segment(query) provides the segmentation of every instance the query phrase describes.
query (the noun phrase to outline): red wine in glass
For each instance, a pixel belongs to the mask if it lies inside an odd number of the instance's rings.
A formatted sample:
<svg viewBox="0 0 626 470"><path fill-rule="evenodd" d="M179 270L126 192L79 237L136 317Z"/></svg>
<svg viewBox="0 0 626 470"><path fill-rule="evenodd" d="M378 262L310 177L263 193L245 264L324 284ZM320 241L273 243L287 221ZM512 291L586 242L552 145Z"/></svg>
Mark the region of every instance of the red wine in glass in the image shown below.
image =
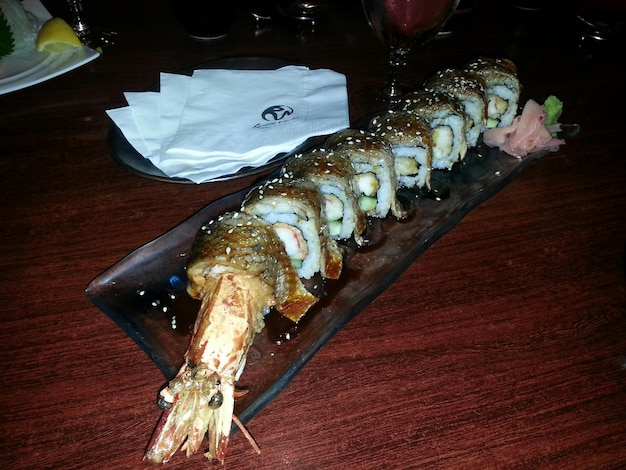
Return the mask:
<svg viewBox="0 0 626 470"><path fill-rule="evenodd" d="M393 108L401 101L403 94L398 78L405 68L407 63L407 58L412 50L423 45L436 35L454 12L460 0L362 0L363 10L370 26L380 40L390 48L390 73L389 78L384 88L376 90L362 90L355 103L356 107L376 108ZM370 101L364 106L358 106L365 101ZM369 93L371 95L369 99L365 96Z"/></svg>

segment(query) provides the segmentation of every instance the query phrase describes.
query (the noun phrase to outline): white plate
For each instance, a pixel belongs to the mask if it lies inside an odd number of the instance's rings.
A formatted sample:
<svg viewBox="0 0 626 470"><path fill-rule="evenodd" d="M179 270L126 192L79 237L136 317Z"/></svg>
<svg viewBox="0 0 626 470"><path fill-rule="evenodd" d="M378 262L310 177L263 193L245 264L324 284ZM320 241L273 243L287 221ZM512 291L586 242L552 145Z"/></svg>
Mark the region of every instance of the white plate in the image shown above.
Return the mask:
<svg viewBox="0 0 626 470"><path fill-rule="evenodd" d="M73 48L57 54L40 53L35 50L31 52L10 55L0 60L0 95L15 91L40 83L75 69L99 57L99 52L84 46L80 48ZM23 0L24 9L39 19L39 24L42 25L52 17L39 0Z"/></svg>

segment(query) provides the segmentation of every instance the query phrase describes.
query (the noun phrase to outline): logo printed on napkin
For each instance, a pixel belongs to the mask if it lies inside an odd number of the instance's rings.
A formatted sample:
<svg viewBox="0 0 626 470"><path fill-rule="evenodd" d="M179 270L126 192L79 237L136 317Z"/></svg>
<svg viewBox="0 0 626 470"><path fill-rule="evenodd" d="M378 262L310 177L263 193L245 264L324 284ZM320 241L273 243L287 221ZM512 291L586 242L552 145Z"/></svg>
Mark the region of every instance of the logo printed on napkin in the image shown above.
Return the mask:
<svg viewBox="0 0 626 470"><path fill-rule="evenodd" d="M151 95L126 94L129 107L106 111L122 131L131 145L168 176L184 178L200 183L235 173L245 167L261 166L278 154L292 150L312 136L326 135L349 126L348 102L345 75L326 69L311 70L300 66L289 66L274 70L238 70L216 69L196 70L191 77L183 75L161 74L161 93L147 92Z"/></svg>
<svg viewBox="0 0 626 470"><path fill-rule="evenodd" d="M262 114L263 120L268 121L281 121L290 116L295 112L291 107L282 105L278 105L276 106L272 106L266 109ZM261 124L257 124L257 126L261 126Z"/></svg>

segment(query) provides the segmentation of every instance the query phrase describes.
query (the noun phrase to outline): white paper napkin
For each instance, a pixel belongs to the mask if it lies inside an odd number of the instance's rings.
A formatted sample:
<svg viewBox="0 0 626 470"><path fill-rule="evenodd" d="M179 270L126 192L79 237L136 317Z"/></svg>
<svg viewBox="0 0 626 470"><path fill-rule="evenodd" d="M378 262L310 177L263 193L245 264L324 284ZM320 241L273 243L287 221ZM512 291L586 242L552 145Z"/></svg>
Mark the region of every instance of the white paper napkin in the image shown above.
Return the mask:
<svg viewBox="0 0 626 470"><path fill-rule="evenodd" d="M184 178L200 183L235 173L245 167L263 165L279 153L291 151L311 136L326 135L349 126L348 102L345 76L333 71L324 69L311 70L300 66L288 66L277 70L232 70L220 69L196 70L192 76L162 73L160 77L160 92L124 93L129 106L106 111L132 146L168 176Z"/></svg>
<svg viewBox="0 0 626 470"><path fill-rule="evenodd" d="M111 118L122 131L126 139L133 147L139 153L152 161L153 156L151 155L138 127L135 122L130 106L112 109L106 111L107 115Z"/></svg>
<svg viewBox="0 0 626 470"><path fill-rule="evenodd" d="M152 160L160 155L161 139L158 132L153 132L154 129L159 129L160 121L160 97L158 92L125 92L124 96L129 106L132 119L141 137L145 149L142 155Z"/></svg>
<svg viewBox="0 0 626 470"><path fill-rule="evenodd" d="M183 111L187 103L191 82L191 77L186 75L162 73L160 75L160 95L161 101L160 120L158 128L161 145L158 156L160 161L162 154L165 150L163 147L167 145L174 137L178 129Z"/></svg>

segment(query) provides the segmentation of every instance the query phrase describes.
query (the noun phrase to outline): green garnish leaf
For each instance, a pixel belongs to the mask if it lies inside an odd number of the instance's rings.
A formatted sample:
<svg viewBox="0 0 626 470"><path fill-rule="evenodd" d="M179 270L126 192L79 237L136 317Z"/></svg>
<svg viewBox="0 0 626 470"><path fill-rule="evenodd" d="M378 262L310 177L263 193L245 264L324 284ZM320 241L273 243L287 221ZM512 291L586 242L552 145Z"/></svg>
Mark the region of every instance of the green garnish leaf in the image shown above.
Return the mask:
<svg viewBox="0 0 626 470"><path fill-rule="evenodd" d="M547 125L556 124L563 111L563 102L556 97L550 94L546 99L543 106L546 113L546 117L545 124Z"/></svg>
<svg viewBox="0 0 626 470"><path fill-rule="evenodd" d="M13 36L8 21L5 16L2 10L0 10L0 58L9 55L14 52L15 44Z"/></svg>

